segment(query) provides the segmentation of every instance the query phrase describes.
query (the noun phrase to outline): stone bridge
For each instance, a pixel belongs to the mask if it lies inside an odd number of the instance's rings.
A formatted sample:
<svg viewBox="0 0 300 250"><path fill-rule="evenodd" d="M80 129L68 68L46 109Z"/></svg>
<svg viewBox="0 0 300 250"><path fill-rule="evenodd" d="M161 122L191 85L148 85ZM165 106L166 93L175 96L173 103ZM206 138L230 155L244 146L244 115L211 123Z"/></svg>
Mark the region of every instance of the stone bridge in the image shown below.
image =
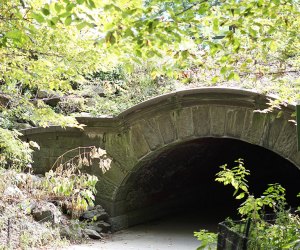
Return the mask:
<svg viewBox="0 0 300 250"><path fill-rule="evenodd" d="M64 129L59 127L37 128L22 131L25 139L37 141L42 149L34 153L35 170L38 174L46 171L61 154L74 147L95 145L104 148L113 159L111 169L103 175L97 166L93 166L90 172L98 176L96 201L104 206L109 213L115 229L127 227L168 213L192 204L197 200L205 209L212 209L209 205L212 201L222 202L232 199L231 191L225 200L225 195L213 181L218 166L241 157L248 158L253 168L249 166L254 176L252 181L257 185L271 181L281 182L300 192L298 183L300 179L300 155L297 151L296 125L289 121L296 107L292 106L283 107L279 116L278 112L268 113L254 112L267 108L268 98L255 92L237 89L221 88L202 88L180 91L157 97L130 108L114 118L78 118L79 122L87 125L84 130L70 128Z"/></svg>

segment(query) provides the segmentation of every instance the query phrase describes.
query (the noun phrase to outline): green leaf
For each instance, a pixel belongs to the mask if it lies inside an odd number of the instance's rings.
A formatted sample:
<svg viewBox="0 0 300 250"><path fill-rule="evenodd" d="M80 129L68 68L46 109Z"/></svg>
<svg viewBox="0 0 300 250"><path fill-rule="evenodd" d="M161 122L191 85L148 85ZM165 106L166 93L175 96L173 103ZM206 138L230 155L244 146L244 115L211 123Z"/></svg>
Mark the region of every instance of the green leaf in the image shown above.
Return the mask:
<svg viewBox="0 0 300 250"><path fill-rule="evenodd" d="M235 198L237 199L241 199L245 197L245 193L241 193Z"/></svg>
<svg viewBox="0 0 300 250"><path fill-rule="evenodd" d="M96 6L93 0L88 0L88 6L92 8L96 8Z"/></svg>
<svg viewBox="0 0 300 250"><path fill-rule="evenodd" d="M44 15L48 16L50 13L49 9L43 8L41 10Z"/></svg>
<svg viewBox="0 0 300 250"><path fill-rule="evenodd" d="M63 8L61 4L57 3L55 3L54 7L57 13L59 13L62 9Z"/></svg>
<svg viewBox="0 0 300 250"><path fill-rule="evenodd" d="M106 42L111 44L112 46L116 41L116 39L113 33L114 32L108 32L105 38Z"/></svg>
<svg viewBox="0 0 300 250"><path fill-rule="evenodd" d="M22 33L20 30L11 30L13 31L9 31L4 35L8 38L15 39L19 40L23 34Z"/></svg>
<svg viewBox="0 0 300 250"><path fill-rule="evenodd" d="M226 66L225 66L221 68L220 73L224 75L226 74L228 70Z"/></svg>
<svg viewBox="0 0 300 250"><path fill-rule="evenodd" d="M66 6L66 10L67 12L71 12L72 10L76 5L73 3L71 3Z"/></svg>
<svg viewBox="0 0 300 250"><path fill-rule="evenodd" d="M248 32L249 30L249 34L253 37L256 37L257 35L257 31L255 30L251 27L249 27Z"/></svg>
<svg viewBox="0 0 300 250"><path fill-rule="evenodd" d="M216 33L220 32L219 31L219 22L218 18L215 18L213 21L213 31Z"/></svg>
<svg viewBox="0 0 300 250"><path fill-rule="evenodd" d="M71 15L69 16L65 19L65 22L64 22L66 26L70 25L72 22L72 16Z"/></svg>
<svg viewBox="0 0 300 250"><path fill-rule="evenodd" d="M84 0L77 0L76 1L78 4L82 4L86 1Z"/></svg>
<svg viewBox="0 0 300 250"><path fill-rule="evenodd" d="M31 14L32 16L37 22L42 23L45 21L44 17L42 17L44 16L38 13L33 13Z"/></svg>
<svg viewBox="0 0 300 250"><path fill-rule="evenodd" d="M89 25L88 24L86 21L84 21L82 22L77 25L76 26L78 30L80 30Z"/></svg>

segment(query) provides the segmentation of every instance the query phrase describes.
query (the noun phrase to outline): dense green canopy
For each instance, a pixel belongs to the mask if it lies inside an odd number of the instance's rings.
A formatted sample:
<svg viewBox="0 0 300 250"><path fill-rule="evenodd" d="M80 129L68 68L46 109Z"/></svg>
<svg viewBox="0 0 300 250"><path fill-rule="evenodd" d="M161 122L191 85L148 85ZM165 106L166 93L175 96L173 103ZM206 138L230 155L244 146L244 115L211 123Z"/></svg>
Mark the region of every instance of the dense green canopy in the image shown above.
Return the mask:
<svg viewBox="0 0 300 250"><path fill-rule="evenodd" d="M12 129L11 120L29 121L36 126L46 126L50 124L58 124L64 126L79 126L74 118L60 115L46 103L49 96L63 96L67 94L77 95L78 85L83 86L90 84L91 78L95 73L113 70L116 66L121 67L123 72L132 73L141 68L144 75L149 74L154 83L173 80L187 83L192 86L215 85L237 86L248 87L280 95L277 101L272 104L279 109L281 104L299 99L300 38L298 29L300 25L299 0L189 0L181 1L135 0L131 1L121 0L108 1L92 0L1 0L0 5L0 86L1 122L0 126L5 129L1 133L11 133L6 129ZM118 85L116 102L120 95L120 90L139 86L142 82L140 78L134 80L130 79L126 87ZM114 105L114 95L110 95L104 102ZM44 91L48 93L46 97L39 94Z"/></svg>

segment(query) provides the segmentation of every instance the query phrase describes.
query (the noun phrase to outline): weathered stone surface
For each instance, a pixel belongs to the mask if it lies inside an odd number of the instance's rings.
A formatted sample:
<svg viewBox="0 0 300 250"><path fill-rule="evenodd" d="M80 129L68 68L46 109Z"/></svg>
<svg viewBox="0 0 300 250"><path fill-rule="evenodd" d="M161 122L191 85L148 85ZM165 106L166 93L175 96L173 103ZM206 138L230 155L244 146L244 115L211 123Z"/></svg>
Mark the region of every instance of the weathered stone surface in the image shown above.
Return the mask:
<svg viewBox="0 0 300 250"><path fill-rule="evenodd" d="M109 155L114 159L124 166L128 171L132 169L136 163L137 159L133 151L132 146L130 142L130 134L128 130L127 130L117 134L112 134L108 135L106 140L105 147L106 150Z"/></svg>
<svg viewBox="0 0 300 250"><path fill-rule="evenodd" d="M263 146L264 146L271 149L273 148L276 142L277 141L284 124L284 118L282 117L277 117L277 115L275 114L269 114L268 125L268 127L265 133L265 136L263 142Z"/></svg>
<svg viewBox="0 0 300 250"><path fill-rule="evenodd" d="M86 228L83 230L85 234L86 234L92 239L100 239L102 238L100 234L95 230L88 228Z"/></svg>
<svg viewBox="0 0 300 250"><path fill-rule="evenodd" d="M141 120L139 121L139 125L142 129L142 132L147 142L150 149L153 150L154 150L162 146L164 143L162 136L161 136L158 124L154 118L152 118L148 120Z"/></svg>
<svg viewBox="0 0 300 250"><path fill-rule="evenodd" d="M116 216L111 218L110 221L111 224L113 229L116 230L120 230L128 227L129 223L128 225L128 216L124 214L122 215Z"/></svg>
<svg viewBox="0 0 300 250"><path fill-rule="evenodd" d="M296 146L297 146L297 140L296 125L291 122L285 121L284 127L283 128L274 146L274 150L284 157L288 157Z"/></svg>
<svg viewBox="0 0 300 250"><path fill-rule="evenodd" d="M91 208L91 209L86 211L81 215L79 219L82 220L92 221L96 221L107 220L108 219L108 215L104 209L99 205L94 206L96 207Z"/></svg>
<svg viewBox="0 0 300 250"><path fill-rule="evenodd" d="M163 138L165 144L170 143L176 140L176 128L174 122L174 121L171 117L170 113L165 113L157 117L156 118L157 122L159 127L160 133Z"/></svg>
<svg viewBox="0 0 300 250"><path fill-rule="evenodd" d="M33 208L32 213L33 218L37 221L42 223L47 222L55 223L59 223L62 215L60 211L53 203L47 202L41 202L43 203L39 203Z"/></svg>
<svg viewBox="0 0 300 250"><path fill-rule="evenodd" d="M192 108L193 115L194 131L194 135L197 136L206 136L210 134L210 115L209 106L199 106Z"/></svg>
<svg viewBox="0 0 300 250"><path fill-rule="evenodd" d="M272 150L296 163L300 166L300 154L296 151L295 126L287 122L289 115L294 109L290 106L283 109L285 115L277 120L274 115L267 114L253 113L254 109L265 105L267 98L249 91L226 89L217 89L210 88L201 90L191 90L159 97L134 107L114 118L80 118L81 123L87 122L87 132L76 130L64 130L52 127L45 129L32 129L24 132L24 140L31 140L36 141L41 145L41 150L34 153L35 172L42 173L55 161L55 157L60 155L66 150L79 146L102 145L114 160L113 168L103 176L98 170L92 171L100 179L96 187L98 191L95 202L104 202L109 209L109 213L113 215L113 227L122 228L128 225L127 205L126 197L131 191L128 187L136 177L135 173L140 166L144 167L144 162L154 158L168 148L180 145L189 138L194 139L204 137L229 137L260 145Z"/></svg>
<svg viewBox="0 0 300 250"><path fill-rule="evenodd" d="M241 137L243 130L245 114L246 110L245 108L229 107L226 113L226 117L225 132L226 135L232 137L237 138Z"/></svg>
<svg viewBox="0 0 300 250"><path fill-rule="evenodd" d="M99 199L109 199L107 200L113 199L118 188L116 185L109 181L104 177L100 178L96 185L97 192L96 196L96 200Z"/></svg>
<svg viewBox="0 0 300 250"><path fill-rule="evenodd" d="M177 132L178 138L182 139L193 136L194 134L193 118L192 113L192 109L190 108L186 108L182 109L177 111L179 112L176 112L176 122Z"/></svg>
<svg viewBox="0 0 300 250"><path fill-rule="evenodd" d="M267 119L267 115L262 113L257 112L253 112L255 111L250 109L246 111L246 113L244 123L244 129L242 135L242 139L247 142L255 144L260 145L263 143L263 134L265 133L266 129L265 124Z"/></svg>
<svg viewBox="0 0 300 250"><path fill-rule="evenodd" d="M81 239L79 238L83 238L85 236L83 231L81 227L77 224L71 224L73 223L66 225L64 225L60 224L59 227L60 236L63 238L67 238L66 239L75 241Z"/></svg>
<svg viewBox="0 0 300 250"><path fill-rule="evenodd" d="M12 186L5 187L7 188L5 189L3 194L6 196L13 198L20 198L24 197L24 194L22 192L17 186L14 185Z"/></svg>
<svg viewBox="0 0 300 250"><path fill-rule="evenodd" d="M95 225L99 228L101 228L101 232L100 230L99 234L100 232L107 233L111 230L111 226L108 222L102 221L98 221L100 222L96 222Z"/></svg>
<svg viewBox="0 0 300 250"><path fill-rule="evenodd" d="M147 154L150 150L150 149L144 137L143 133L143 129L137 124L136 124L132 126L130 130L130 144L132 147L134 154L136 157L138 159L142 157Z"/></svg>
<svg viewBox="0 0 300 250"><path fill-rule="evenodd" d="M111 164L110 169L104 174L106 178L110 180L112 182L117 186L120 186L124 179L125 178L126 178L128 172L122 165L115 161L112 161ZM93 174L96 174L94 171ZM98 175L99 177L99 174Z"/></svg>
<svg viewBox="0 0 300 250"><path fill-rule="evenodd" d="M100 234L103 230L101 229L103 228L96 226L98 225L92 224L94 225L91 224L89 225L88 225L84 228L89 229L90 229L94 231L95 231Z"/></svg>
<svg viewBox="0 0 300 250"><path fill-rule="evenodd" d="M217 136L224 136L225 132L225 128L226 116L227 107L225 106L218 106L212 105L210 108L210 120L211 124L210 131L210 135Z"/></svg>

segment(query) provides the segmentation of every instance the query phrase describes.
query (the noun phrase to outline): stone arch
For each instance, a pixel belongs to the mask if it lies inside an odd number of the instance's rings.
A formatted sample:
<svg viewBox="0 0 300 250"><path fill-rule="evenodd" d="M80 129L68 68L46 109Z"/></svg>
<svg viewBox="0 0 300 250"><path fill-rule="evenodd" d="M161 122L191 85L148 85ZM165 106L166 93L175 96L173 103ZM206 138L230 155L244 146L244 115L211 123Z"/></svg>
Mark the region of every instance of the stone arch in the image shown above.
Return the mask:
<svg viewBox="0 0 300 250"><path fill-rule="evenodd" d="M293 106L289 106L282 108L281 112L263 113L256 111L267 108L268 97L259 94L255 92L236 89L212 88L186 90L158 97L129 109L119 116L121 126L119 132L107 138L106 147L115 160L114 164L124 171L120 174L108 178L116 184L111 194L111 213L115 217L116 227L128 225L127 218L123 216L125 203L124 196L127 191L128 180L137 173L138 169L142 167L150 160L169 148L182 143L200 138L229 138L242 141L265 148L272 151L291 162L300 169L300 159L297 151L296 126L290 121L291 115L295 110ZM118 151L113 152L117 145Z"/></svg>
<svg viewBox="0 0 300 250"><path fill-rule="evenodd" d="M100 180L97 185L97 202L103 204L113 218L115 228L126 227L128 221L124 212L124 196L130 180L149 160L153 159L162 152L177 145L201 138L229 138L260 146L272 151L291 162L300 170L300 155L297 151L296 125L290 121L291 115L295 110L295 106L289 105L280 110L269 113L254 112L267 108L268 99L272 98L252 91L228 88L201 88L180 91L160 96L137 105L123 112L114 118L98 118L82 117L78 118L79 122L87 125L84 131L73 129L66 130L56 127L44 128L36 128L22 131L26 140L34 140L45 145L40 151L35 153L35 160L40 163L46 160L50 162L70 147L86 145L98 145L105 148L114 159L110 170L103 175L96 168L91 172L97 175Z"/></svg>

